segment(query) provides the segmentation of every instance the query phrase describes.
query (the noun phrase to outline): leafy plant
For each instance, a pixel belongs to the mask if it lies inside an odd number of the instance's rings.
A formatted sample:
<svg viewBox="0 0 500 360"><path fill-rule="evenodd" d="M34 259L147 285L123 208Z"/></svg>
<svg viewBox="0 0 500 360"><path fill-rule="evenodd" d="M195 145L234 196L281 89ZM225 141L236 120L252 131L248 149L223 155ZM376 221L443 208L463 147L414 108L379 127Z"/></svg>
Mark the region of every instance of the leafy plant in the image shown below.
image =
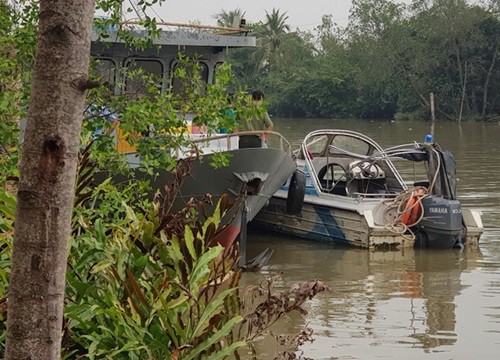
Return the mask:
<svg viewBox="0 0 500 360"><path fill-rule="evenodd" d="M4 349L4 344L6 332L5 316L7 311L6 299L8 287L8 279L10 272L11 242L14 229L13 222L14 224L16 200L14 196L0 187L0 354L2 354Z"/></svg>
<svg viewBox="0 0 500 360"><path fill-rule="evenodd" d="M235 247L223 248L216 244L227 223L221 221L235 205L224 196L216 206L210 196L188 202L186 208L177 213L171 212L171 204L199 151L195 148L193 158L179 161L170 149L190 144L182 135L186 132L185 115L194 114L194 124L206 127L209 132L222 128L232 130L240 118L263 112L241 89L234 92L233 101L228 103L228 88L234 88L234 79L229 65L218 66L216 83L207 85L201 94L199 68L195 59L181 57L177 74L185 82L187 90L182 97L160 90L158 80L138 69L129 71L126 76L141 83L141 94L116 94L104 83L88 92L88 107L85 112L72 227L71 249L68 262L63 347L64 358L116 358L131 359L148 358L197 359L201 358L220 359L234 352L252 338L235 335L235 327L245 321L238 298L239 271L236 267L237 251ZM18 160L18 120L24 117L29 96L29 86L36 31L37 3L24 2L20 11L9 11L0 2L0 16L9 20L0 24L0 44L9 44L0 50L1 91L0 110L0 251L0 357L4 349L9 272L16 202L8 190L15 192ZM154 202L149 182L127 177L132 174L123 156L116 150L114 132L123 131L125 140L135 147L140 155L141 166L138 170L154 177L161 168L172 172L174 180ZM96 19L96 27L102 29L101 36L105 38L107 29L119 20L116 15L121 8L120 2L100 0L97 7L112 14L109 19ZM151 46L151 39L158 34L154 20L147 18L144 22L150 32L148 39L137 39L121 28L118 35L131 46ZM221 155L213 157L214 165L222 167L229 159ZM110 113L119 117L119 130L110 120ZM120 174L125 180L122 184L115 181ZM148 6L149 2L141 2L141 6Z"/></svg>
<svg viewBox="0 0 500 360"><path fill-rule="evenodd" d="M177 213L168 211L182 180L189 172L189 161L174 170L174 181L156 201L137 201L139 197L149 198L148 187L139 182L129 183L117 188L109 179L94 187L91 180L97 169L89 160L88 148L81 155L72 235L73 239L68 264L63 349L65 358L85 357L94 358L110 357L118 359L162 358L183 359L221 359L264 335L275 322L292 311L303 311L301 305L309 298L324 290L324 284L317 282L307 283L280 294L272 294L271 289L274 278L249 289L243 297L238 288L240 272L237 268L237 251L235 247L225 249L215 243L224 228L220 221L234 204L223 196L211 216L205 216L205 209L213 205L210 197L190 201L185 209ZM15 202L14 196L3 193L0 199L1 223L1 236L0 275L2 279L0 298L0 315L6 312L5 299L7 291ZM288 340L286 347L296 344L298 340ZM291 355L295 350L285 350L281 353ZM0 325L5 330L5 322L1 321Z"/></svg>
<svg viewBox="0 0 500 360"><path fill-rule="evenodd" d="M82 256L71 256L70 262L72 270L68 272L68 288L66 352L76 354L83 350L89 357L111 356L115 358L169 358L190 359L205 355L209 358L222 358L244 343L235 341L229 346L222 346L223 341L228 342L233 326L243 318L223 311L223 306L235 293L234 285L239 273L229 271L237 260L234 252L225 253L221 246L208 247L220 225L220 217L227 210L218 206L214 215L202 223L195 219L191 219L192 226L185 225L182 239L176 234L181 228L172 229L170 221L162 226L169 226L168 234L161 229L157 206L153 206L146 214L137 213L124 202L123 207L126 214L121 224L106 225L98 220L75 240Z"/></svg>

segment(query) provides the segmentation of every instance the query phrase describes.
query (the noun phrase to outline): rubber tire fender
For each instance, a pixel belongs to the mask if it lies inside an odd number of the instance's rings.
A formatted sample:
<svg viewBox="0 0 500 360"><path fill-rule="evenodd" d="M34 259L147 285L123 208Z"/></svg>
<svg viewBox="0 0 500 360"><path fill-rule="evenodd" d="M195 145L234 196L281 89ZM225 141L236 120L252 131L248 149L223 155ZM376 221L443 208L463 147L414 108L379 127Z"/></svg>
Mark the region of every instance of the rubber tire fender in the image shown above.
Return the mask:
<svg viewBox="0 0 500 360"><path fill-rule="evenodd" d="M300 170L296 170L293 174L291 178L288 193L286 205L286 210L288 214L295 215L300 215L302 208L304 200L306 189L306 174Z"/></svg>

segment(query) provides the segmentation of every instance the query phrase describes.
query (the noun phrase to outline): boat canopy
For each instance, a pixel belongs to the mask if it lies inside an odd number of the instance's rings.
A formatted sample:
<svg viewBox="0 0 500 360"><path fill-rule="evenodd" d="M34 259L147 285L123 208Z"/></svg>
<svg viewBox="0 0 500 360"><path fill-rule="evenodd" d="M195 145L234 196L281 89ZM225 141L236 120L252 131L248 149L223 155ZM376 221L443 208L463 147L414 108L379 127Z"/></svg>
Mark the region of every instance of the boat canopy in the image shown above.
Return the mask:
<svg viewBox="0 0 500 360"><path fill-rule="evenodd" d="M443 151L438 144L419 144L418 148L419 152L411 151L397 155L408 160L418 162L423 161L427 162L427 174L429 181L434 186L430 186L431 194L434 195L442 196L447 199L453 200L457 199L456 163L453 154L448 150Z"/></svg>

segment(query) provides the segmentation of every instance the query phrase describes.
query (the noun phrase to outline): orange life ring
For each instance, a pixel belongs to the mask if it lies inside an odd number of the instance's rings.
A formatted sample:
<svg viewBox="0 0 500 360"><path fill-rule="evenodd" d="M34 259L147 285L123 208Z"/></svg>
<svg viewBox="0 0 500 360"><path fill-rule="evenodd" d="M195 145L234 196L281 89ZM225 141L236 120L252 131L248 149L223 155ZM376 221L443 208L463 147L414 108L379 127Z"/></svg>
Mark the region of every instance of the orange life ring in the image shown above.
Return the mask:
<svg viewBox="0 0 500 360"><path fill-rule="evenodd" d="M417 195L410 198L407 203L405 209L409 209L403 213L401 221L404 225L411 226L416 222L418 218L421 206L421 203L415 204L418 200L420 198L424 195L424 191L421 187L417 191Z"/></svg>

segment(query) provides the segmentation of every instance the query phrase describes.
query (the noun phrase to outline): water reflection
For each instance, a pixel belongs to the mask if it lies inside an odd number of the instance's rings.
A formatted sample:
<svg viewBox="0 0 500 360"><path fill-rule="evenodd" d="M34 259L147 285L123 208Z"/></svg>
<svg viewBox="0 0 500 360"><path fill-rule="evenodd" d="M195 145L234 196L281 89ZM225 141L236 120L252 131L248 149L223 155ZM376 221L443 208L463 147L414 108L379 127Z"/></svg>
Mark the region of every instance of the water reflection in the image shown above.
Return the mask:
<svg viewBox="0 0 500 360"><path fill-rule="evenodd" d="M317 278L324 280L333 291L314 300L309 304L307 320L309 326L313 328L320 343L329 343L317 348L315 343L308 349L320 354L319 359L324 357L334 348L347 348L364 343L370 347L385 345L389 342L412 348L434 349L444 345L453 345L457 340L456 326L457 320L455 298L468 286L461 282L461 272L475 268L482 256L478 249L446 252L408 249L392 252L377 252L328 246L261 232L253 230L250 238L252 255L268 247L276 250L270 264L262 271L262 276L282 270L285 275L277 290L288 288L292 283ZM298 318L279 326L273 331L295 333L304 323ZM269 354L273 344L261 347ZM253 283L258 275L251 274Z"/></svg>
<svg viewBox="0 0 500 360"><path fill-rule="evenodd" d="M454 302L455 296L459 295L465 286L461 283L460 278L461 272L467 268L467 263L468 257L474 257L474 265L481 252L467 249L464 251L454 251L450 254L445 252L438 252L432 253L421 251L416 254L415 263L415 276L419 278L418 284L422 294L412 297L425 299L426 319L426 328L425 332L419 333L417 332L412 335L425 348L432 348L443 345L450 345L456 343L456 335L455 331L456 317L455 312L456 306Z"/></svg>

